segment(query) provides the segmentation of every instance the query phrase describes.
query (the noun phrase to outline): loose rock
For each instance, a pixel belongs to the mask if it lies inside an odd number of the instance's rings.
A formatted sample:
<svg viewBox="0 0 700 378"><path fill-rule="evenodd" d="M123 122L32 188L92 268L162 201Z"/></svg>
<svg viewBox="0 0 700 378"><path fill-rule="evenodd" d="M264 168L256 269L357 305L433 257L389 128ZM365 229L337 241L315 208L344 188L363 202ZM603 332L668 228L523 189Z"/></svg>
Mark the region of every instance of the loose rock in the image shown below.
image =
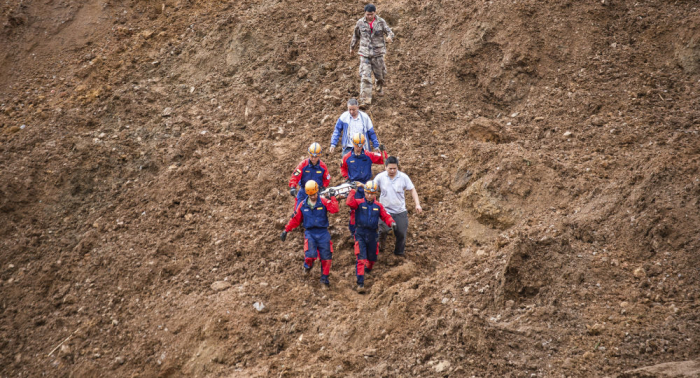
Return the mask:
<svg viewBox="0 0 700 378"><path fill-rule="evenodd" d="M217 281L213 283L212 282L211 288L212 290L217 291L222 291L227 289L231 287L231 285L229 282L223 281Z"/></svg>
<svg viewBox="0 0 700 378"><path fill-rule="evenodd" d="M437 373L441 373L445 371L450 368L451 365L450 362L446 361L440 361L438 364L433 367L433 368Z"/></svg>
<svg viewBox="0 0 700 378"><path fill-rule="evenodd" d="M266 308L262 302L255 302L253 305L253 306L258 312L262 312Z"/></svg>

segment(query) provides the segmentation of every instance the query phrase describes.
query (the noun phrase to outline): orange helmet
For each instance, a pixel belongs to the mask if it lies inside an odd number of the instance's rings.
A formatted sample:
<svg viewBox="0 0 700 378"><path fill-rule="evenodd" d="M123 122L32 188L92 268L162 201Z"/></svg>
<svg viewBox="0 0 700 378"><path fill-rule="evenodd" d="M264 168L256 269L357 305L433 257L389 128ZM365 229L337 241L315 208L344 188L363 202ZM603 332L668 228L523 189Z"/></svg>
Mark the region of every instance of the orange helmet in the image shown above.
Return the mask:
<svg viewBox="0 0 700 378"><path fill-rule="evenodd" d="M314 142L309 146L308 151L309 155L313 157L317 157L321 154L322 150L322 148L319 143Z"/></svg>
<svg viewBox="0 0 700 378"><path fill-rule="evenodd" d="M352 138L352 141L355 146L364 146L366 140L364 135L361 133L355 133Z"/></svg>
<svg viewBox="0 0 700 378"><path fill-rule="evenodd" d="M305 190L306 194L310 196L315 194L318 192L319 188L318 184L314 181L310 180L306 182L305 186Z"/></svg>
<svg viewBox="0 0 700 378"><path fill-rule="evenodd" d="M375 194L377 193L379 189L377 184L375 181L371 180L367 182L364 187L364 191L371 194Z"/></svg>

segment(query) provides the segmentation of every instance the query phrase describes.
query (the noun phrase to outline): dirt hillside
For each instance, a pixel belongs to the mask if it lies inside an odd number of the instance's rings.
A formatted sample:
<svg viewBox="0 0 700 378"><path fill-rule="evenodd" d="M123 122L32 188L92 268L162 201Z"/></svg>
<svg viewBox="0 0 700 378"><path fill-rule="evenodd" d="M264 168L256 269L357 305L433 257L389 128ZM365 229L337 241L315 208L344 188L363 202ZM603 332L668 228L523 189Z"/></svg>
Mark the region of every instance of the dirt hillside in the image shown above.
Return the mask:
<svg viewBox="0 0 700 378"><path fill-rule="evenodd" d="M301 275L303 232L295 230L283 244L277 237L292 212L286 181L311 142L319 141L327 150L335 121L359 88L357 56L348 53L352 29L365 3L353 1L27 0L0 3L0 376L133 377L368 376L638 376L670 366L691 374L700 355L700 17L697 2L649 0L539 1L378 1L378 12L397 33L386 57L389 75L386 94L370 108L378 135L415 183L425 212L411 211L406 259L382 254L364 295L354 292L354 263L345 209L330 218L335 248L330 291L320 288L317 267L309 278ZM339 153L324 156L335 182L340 184Z"/></svg>

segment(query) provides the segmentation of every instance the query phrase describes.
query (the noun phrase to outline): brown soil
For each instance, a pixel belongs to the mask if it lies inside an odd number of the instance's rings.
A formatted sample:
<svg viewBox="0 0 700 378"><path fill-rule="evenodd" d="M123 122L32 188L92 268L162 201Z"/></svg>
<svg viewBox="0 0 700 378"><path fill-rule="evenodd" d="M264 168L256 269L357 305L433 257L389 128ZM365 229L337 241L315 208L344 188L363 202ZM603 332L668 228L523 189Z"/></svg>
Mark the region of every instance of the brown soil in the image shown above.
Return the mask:
<svg viewBox="0 0 700 378"><path fill-rule="evenodd" d="M398 35L387 56L390 79L386 94L371 109L379 136L417 185L425 212L419 215L412 211L406 260L383 254L363 296L352 290L354 256L347 238L345 210L331 219L335 248L331 290L321 289L316 269L309 278L301 275L303 233L295 230L284 244L277 238L292 209L285 182L313 140L327 147L335 120L358 89L357 58L348 54L350 33L364 3L341 1L196 1L27 0L0 4L0 376L558 376L603 376L667 362L697 359L700 352L700 237L700 13L693 1L380 1L378 10ZM324 157L338 183L337 154Z"/></svg>

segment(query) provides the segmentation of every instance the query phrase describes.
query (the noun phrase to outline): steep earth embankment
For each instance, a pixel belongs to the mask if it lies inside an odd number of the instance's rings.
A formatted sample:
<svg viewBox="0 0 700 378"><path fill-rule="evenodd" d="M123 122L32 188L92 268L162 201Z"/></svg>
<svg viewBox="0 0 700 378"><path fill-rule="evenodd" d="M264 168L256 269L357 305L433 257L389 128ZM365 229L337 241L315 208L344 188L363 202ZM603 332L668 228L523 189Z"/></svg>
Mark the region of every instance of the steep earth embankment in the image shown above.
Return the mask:
<svg viewBox="0 0 700 378"><path fill-rule="evenodd" d="M0 373L4 376L294 376L299 375L604 376L646 366L698 358L700 179L700 109L700 17L692 2L632 1L519 1L515 2L397 1L376 4L398 36L386 59L391 79L386 94L370 109L379 135L415 182L426 212L410 215L408 259L382 255L366 296L352 291L354 258L347 236L345 212L331 217L335 249L331 291L322 291L315 278L300 275L302 235L296 231L283 245L277 237L293 205L285 190L288 175L313 140L327 147L332 127L347 98L357 95L357 58L347 53L351 30L363 7L360 2L278 1L201 2L183 1L30 1L0 5L0 243ZM337 155L324 157L338 183Z"/></svg>

